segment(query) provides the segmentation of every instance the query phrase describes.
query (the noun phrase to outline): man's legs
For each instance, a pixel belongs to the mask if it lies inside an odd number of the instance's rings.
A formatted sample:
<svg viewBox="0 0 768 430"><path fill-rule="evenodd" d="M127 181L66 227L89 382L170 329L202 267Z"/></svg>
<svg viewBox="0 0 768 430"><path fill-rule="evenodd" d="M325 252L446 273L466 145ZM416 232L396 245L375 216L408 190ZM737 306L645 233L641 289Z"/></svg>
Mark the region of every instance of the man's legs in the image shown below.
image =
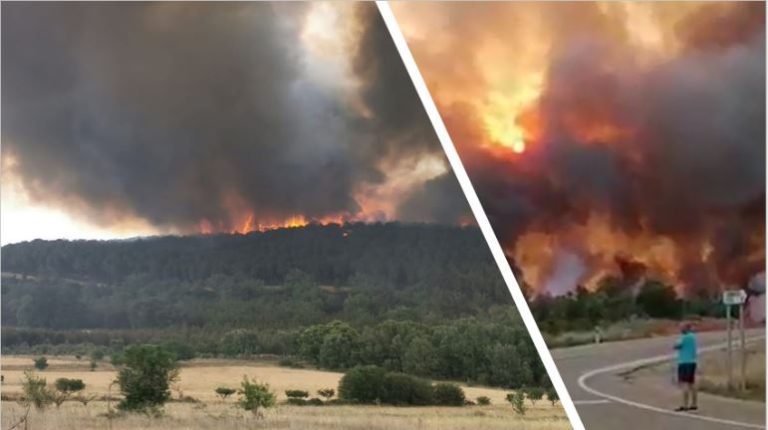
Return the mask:
<svg viewBox="0 0 768 430"><path fill-rule="evenodd" d="M691 384L690 384L686 382L682 382L681 384L683 401L682 406L686 410L689 406L689 402L691 391Z"/></svg>
<svg viewBox="0 0 768 430"><path fill-rule="evenodd" d="M690 405L689 409L696 409L698 408L697 401L697 387L694 381L693 383L689 384L690 399L691 399Z"/></svg>

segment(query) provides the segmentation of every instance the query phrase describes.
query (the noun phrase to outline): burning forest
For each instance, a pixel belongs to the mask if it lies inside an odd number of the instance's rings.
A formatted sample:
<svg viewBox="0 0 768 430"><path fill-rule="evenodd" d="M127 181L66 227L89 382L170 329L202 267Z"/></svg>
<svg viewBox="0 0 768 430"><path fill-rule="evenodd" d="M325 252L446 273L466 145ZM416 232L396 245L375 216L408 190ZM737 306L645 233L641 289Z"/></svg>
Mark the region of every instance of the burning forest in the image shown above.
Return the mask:
<svg viewBox="0 0 768 430"><path fill-rule="evenodd" d="M628 287L650 277L674 286L680 294L699 294L733 286L744 287L765 271L765 15L763 3L578 3L442 4L398 5L396 14L491 222L524 283L536 291L562 295L579 285L594 289L605 276L620 277Z"/></svg>
<svg viewBox="0 0 768 430"><path fill-rule="evenodd" d="M4 242L40 237L18 234L25 217L13 223L14 209L23 204L57 211L113 232L125 230L130 234L245 232L295 226L362 221L405 221L462 223L469 211L396 50L374 5L317 3L158 3L116 4L4 4L2 22L3 188Z"/></svg>

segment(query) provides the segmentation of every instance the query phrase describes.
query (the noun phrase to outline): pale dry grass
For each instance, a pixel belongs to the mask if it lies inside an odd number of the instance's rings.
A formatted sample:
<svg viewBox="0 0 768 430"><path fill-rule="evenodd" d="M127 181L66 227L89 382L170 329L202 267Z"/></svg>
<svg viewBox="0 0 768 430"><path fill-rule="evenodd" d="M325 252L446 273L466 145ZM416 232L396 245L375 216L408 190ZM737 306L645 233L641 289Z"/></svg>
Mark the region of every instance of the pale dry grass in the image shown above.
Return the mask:
<svg viewBox="0 0 768 430"><path fill-rule="evenodd" d="M214 429L320 429L347 430L357 429L374 430L416 429L433 430L507 429L532 430L562 430L572 428L564 416L553 417L549 412L537 408L522 417L516 416L508 406L499 406L451 408L425 407L420 408L365 406L345 406L301 407L281 405L266 412L264 419L256 419L250 414L236 408L231 404L198 405L179 403L167 404L165 415L159 418L151 418L141 415L129 415L108 421L103 415L107 406L102 402L93 402L86 408L79 404L66 403L59 410L52 408L42 412L34 411L30 414L29 428L35 430L93 430L110 428L114 430L165 429L191 430ZM2 402L2 427L8 428L21 411L21 407L13 402Z"/></svg>
<svg viewBox="0 0 768 430"><path fill-rule="evenodd" d="M552 406L548 401L539 401L534 408L528 403L529 410L524 417L517 416L504 398L508 391L484 387L463 387L469 400L484 395L491 399L493 405L455 408L439 407L335 406L311 407L300 407L281 405L267 412L265 419L257 421L249 414L235 408L233 398L223 401L215 395L214 388L224 385L236 388L244 375L269 383L282 401L285 389L300 389L314 393L321 388L337 388L341 373L304 369L281 368L273 363L237 360L194 360L183 365L174 395L191 396L202 403L171 403L166 406L166 417L152 419L142 416L129 416L113 420L112 429L204 429L215 428L238 429L242 428L319 429L475 429L479 428L498 429L504 428L553 430L571 428L560 405ZM44 412L32 412L30 428L35 430L100 429L107 428L108 420L101 415L106 411L106 402L93 402L87 407L75 402L67 402L59 410L49 409ZM73 357L49 358L50 368L38 374L51 382L61 377L82 379L86 385L85 394L107 395L109 383L115 379L116 372L106 363L92 372L88 368L88 360L77 360ZM20 394L24 368L32 368L32 357L2 356L2 372L5 377L3 393ZM3 402L2 428L8 428L21 408L16 402Z"/></svg>

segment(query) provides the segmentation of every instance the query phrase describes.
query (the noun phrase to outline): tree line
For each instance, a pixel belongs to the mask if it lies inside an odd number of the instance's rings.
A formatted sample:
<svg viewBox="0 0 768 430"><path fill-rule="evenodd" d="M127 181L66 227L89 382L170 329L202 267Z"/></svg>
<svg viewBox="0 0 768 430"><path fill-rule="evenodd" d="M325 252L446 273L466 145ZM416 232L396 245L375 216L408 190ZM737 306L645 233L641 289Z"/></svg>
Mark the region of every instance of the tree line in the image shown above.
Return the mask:
<svg viewBox="0 0 768 430"><path fill-rule="evenodd" d="M139 329L177 327L297 327L340 319L358 324L373 323L387 318L429 321L482 314L495 304L513 304L477 229L423 225L356 225L318 226L244 235L151 238L132 241L36 241L3 247L2 325L7 326L59 329Z"/></svg>

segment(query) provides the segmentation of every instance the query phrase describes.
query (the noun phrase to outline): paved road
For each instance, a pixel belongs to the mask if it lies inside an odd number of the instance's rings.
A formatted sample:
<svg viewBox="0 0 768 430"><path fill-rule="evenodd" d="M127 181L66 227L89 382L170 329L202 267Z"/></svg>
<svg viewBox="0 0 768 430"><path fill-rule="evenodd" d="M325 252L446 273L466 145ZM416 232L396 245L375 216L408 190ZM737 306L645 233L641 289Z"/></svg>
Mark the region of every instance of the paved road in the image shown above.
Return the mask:
<svg viewBox="0 0 768 430"><path fill-rule="evenodd" d="M552 354L582 420L587 430L645 430L649 429L700 430L766 429L765 403L739 401L699 393L700 412L692 413L677 413L670 411L680 404L680 395L672 381L672 377L646 377L626 378L623 374L642 365L665 361L661 356L671 355L676 336L655 338L591 345L552 350ZM724 332L699 334L700 348L704 352L721 348L725 338ZM748 337L764 342L765 329L748 331Z"/></svg>

